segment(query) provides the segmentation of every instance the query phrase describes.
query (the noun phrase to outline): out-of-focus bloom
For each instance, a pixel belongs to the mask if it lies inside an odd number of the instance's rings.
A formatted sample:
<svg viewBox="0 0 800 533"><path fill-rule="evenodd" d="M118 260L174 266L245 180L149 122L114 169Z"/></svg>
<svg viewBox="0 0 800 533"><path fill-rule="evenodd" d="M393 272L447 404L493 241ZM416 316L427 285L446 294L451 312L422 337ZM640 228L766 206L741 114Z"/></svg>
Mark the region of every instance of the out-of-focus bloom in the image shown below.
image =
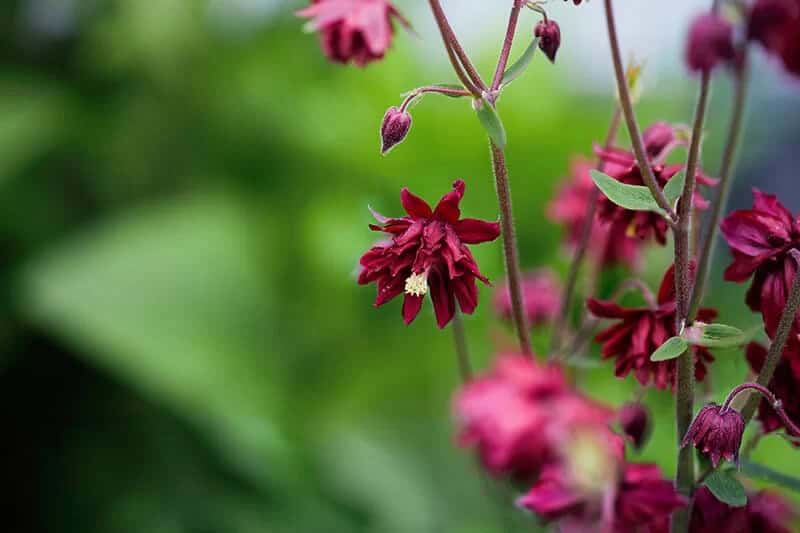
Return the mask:
<svg viewBox="0 0 800 533"><path fill-rule="evenodd" d="M536 325L545 323L553 319L559 312L561 299L559 283L554 273L548 268L527 273L523 276L521 289L524 308L530 325ZM512 315L512 307L508 284L506 280L495 290L494 304L496 312L504 318L510 319Z"/></svg>
<svg viewBox="0 0 800 533"><path fill-rule="evenodd" d="M618 412L618 421L623 432L629 439L637 450L641 449L648 438L652 429L651 424L651 416L649 411L646 406L639 402L631 402L623 405Z"/></svg>
<svg viewBox="0 0 800 533"><path fill-rule="evenodd" d="M674 266L670 266L662 280L655 306L625 308L612 301L606 301L590 298L587 303L590 311L598 318L619 319L619 322L602 331L596 336L596 340L602 344L602 358L615 358L615 376L624 377L632 371L637 379L643 386L651 382L658 388L663 389L674 386L676 375L676 359L656 362L650 360L650 355L669 338L675 335L676 308L674 282ZM707 372L706 363L713 362L714 358L706 348L694 346L695 360L695 378L702 382ZM718 313L714 309L703 308L698 311L697 319L710 324Z"/></svg>
<svg viewBox="0 0 800 533"><path fill-rule="evenodd" d="M442 329L454 316L456 300L464 313L471 314L478 304L477 278L488 285L488 279L482 275L467 245L495 240L500 234L499 224L470 218L462 218L459 206L465 187L463 180L456 180L453 185L453 191L444 195L433 211L425 201L404 188L401 192L401 202L408 216L399 218L388 218L373 212L380 225L369 225L373 231L381 231L392 235L392 240L375 245L362 256L360 262L362 269L357 280L360 285L376 282L378 291L374 306L378 307L405 292L402 314L406 325L415 319L421 308L424 296L430 292L438 325Z"/></svg>
<svg viewBox="0 0 800 533"><path fill-rule="evenodd" d="M713 68L722 63L734 59L735 53L733 42L733 27L730 22L715 14L705 14L696 17L690 26L686 50L686 61L690 70L700 72L710 72Z"/></svg>
<svg viewBox="0 0 800 533"><path fill-rule="evenodd" d="M783 356L776 369L768 388L781 400L783 408L789 418L796 423L800 424L800 354L797 343L791 343L784 351ZM765 432L772 432L785 427L784 423L769 403L762 399L758 409L758 417ZM766 359L767 351L763 346L752 341L747 347L746 356L749 364L754 372L760 372ZM800 446L799 442L794 446Z"/></svg>
<svg viewBox="0 0 800 533"><path fill-rule="evenodd" d="M774 337L794 279L797 266L789 251L800 248L800 224L775 196L753 189L754 200L752 209L734 211L721 222L721 231L732 251L733 261L724 272L724 278L729 281L743 282L754 276L747 294L746 301L752 311L761 312L769 338ZM800 332L800 319L795 318L794 333Z"/></svg>
<svg viewBox="0 0 800 533"><path fill-rule="evenodd" d="M557 52L560 45L560 28L556 21L550 19L540 21L535 25L534 32L535 37L539 38L539 47L553 64L555 61Z"/></svg>
<svg viewBox="0 0 800 533"><path fill-rule="evenodd" d="M791 504L776 492L764 490L748 494L748 500L746 505L741 507L732 507L718 500L707 487L702 486L696 490L689 531L693 533L792 533L792 523L798 516L796 511Z"/></svg>
<svg viewBox="0 0 800 533"><path fill-rule="evenodd" d="M691 443L703 453L709 455L713 466L716 467L721 458L738 463L739 459L739 450L745 426L743 418L737 410L731 407L724 408L715 404L708 404L701 409L689 427L681 443L681 448Z"/></svg>
<svg viewBox="0 0 800 533"><path fill-rule="evenodd" d="M536 476L545 465L557 460L564 444L578 427L607 427L613 416L613 411L588 399L567 387L560 368L554 365L540 365L529 357L513 354L500 354L491 372L464 385L454 397L454 410L459 429L459 443L477 450L486 469L496 475L509 474L516 478L530 479Z"/></svg>
<svg viewBox="0 0 800 533"><path fill-rule="evenodd" d="M573 161L570 179L563 184L553 201L549 204L547 214L552 221L563 224L566 228L566 238L568 247L573 250L580 241L583 225L590 207L591 194L595 186L591 178L590 172L595 166L586 159L580 158ZM588 246L588 251L593 260L604 266L615 264L634 266L638 263L641 240L628 235L625 221L609 223L601 220L595 213Z"/></svg>
<svg viewBox="0 0 800 533"><path fill-rule="evenodd" d="M385 0L314 0L312 4L297 13L298 16L309 18L308 28L319 32L321 45L324 54L332 61L345 64L351 61L362 67L371 62L382 59L386 51L391 44L394 32L393 18L407 24L393 5Z"/></svg>
<svg viewBox="0 0 800 533"><path fill-rule="evenodd" d="M796 0L756 0L752 5L748 17L747 33L749 38L759 41L765 48L769 52L780 58L787 71L800 77L800 3Z"/></svg>
<svg viewBox="0 0 800 533"><path fill-rule="evenodd" d="M394 146L403 141L410 129L412 121L412 117L408 112L399 110L397 107L392 106L386 112L383 118L380 129L381 141L381 153L385 155Z"/></svg>

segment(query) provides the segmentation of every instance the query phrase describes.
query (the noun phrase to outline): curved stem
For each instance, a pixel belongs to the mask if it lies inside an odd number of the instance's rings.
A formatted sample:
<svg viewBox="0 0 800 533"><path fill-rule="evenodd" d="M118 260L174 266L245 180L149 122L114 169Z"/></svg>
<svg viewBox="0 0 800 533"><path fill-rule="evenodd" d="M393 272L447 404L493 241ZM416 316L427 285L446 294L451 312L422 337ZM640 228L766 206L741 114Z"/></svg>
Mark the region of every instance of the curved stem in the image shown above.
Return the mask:
<svg viewBox="0 0 800 533"><path fill-rule="evenodd" d="M491 87L492 91L498 89L502 81L512 45L515 31L517 26L519 15L524 1L516 0L512 0L513 4L511 9L505 37L494 75Z"/></svg>
<svg viewBox="0 0 800 533"><path fill-rule="evenodd" d="M514 228L508 175L503 151L490 141L491 156L496 185L496 191L500 210L506 272L507 276L512 307L512 317L519 341L522 353L532 356L530 333L524 308L521 290L521 274L519 265L518 252Z"/></svg>
<svg viewBox="0 0 800 533"><path fill-rule="evenodd" d="M472 94L468 90L456 89L432 85L434 86L426 86L417 88L410 92L403 101L399 110L400 112L404 112L414 99L425 93L437 93L453 97L464 96L469 96Z"/></svg>
<svg viewBox="0 0 800 533"><path fill-rule="evenodd" d="M466 72L469 82L462 78L462 83L476 96L481 96L482 92L488 89L467 55L461 46L441 6L439 0L429 0L430 5L446 46L454 67L458 73L459 68L457 67L452 54L455 54Z"/></svg>
<svg viewBox="0 0 800 533"><path fill-rule="evenodd" d="M453 333L454 345L458 362L459 372L462 382L465 383L471 380L473 373L469 357L469 352L463 323L460 311L457 308L451 322L451 326Z"/></svg>
<svg viewBox="0 0 800 533"><path fill-rule="evenodd" d="M729 408L730 404L738 394L747 390L753 390L759 393L769 402L771 406L779 416L788 431L796 436L800 436L800 428L789 418L784 409L781 401L766 387L757 383L745 383L739 385L732 390L721 407L721 413Z"/></svg>

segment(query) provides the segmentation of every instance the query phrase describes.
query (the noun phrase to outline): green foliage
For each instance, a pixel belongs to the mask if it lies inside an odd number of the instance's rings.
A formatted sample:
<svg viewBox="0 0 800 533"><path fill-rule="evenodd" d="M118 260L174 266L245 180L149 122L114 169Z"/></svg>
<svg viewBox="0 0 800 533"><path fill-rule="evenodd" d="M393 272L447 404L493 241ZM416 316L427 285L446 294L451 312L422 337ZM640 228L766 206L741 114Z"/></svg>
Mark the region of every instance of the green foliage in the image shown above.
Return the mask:
<svg viewBox="0 0 800 533"><path fill-rule="evenodd" d="M678 357L686 351L689 345L686 340L681 337L673 336L666 341L653 352L650 357L650 360L655 362L673 359Z"/></svg>
<svg viewBox="0 0 800 533"><path fill-rule="evenodd" d="M633 210L652 211L664 215L664 211L658 206L649 189L645 186L631 185L623 183L614 178L603 173L597 170L592 170L591 175L594 182L609 200L622 207Z"/></svg>
<svg viewBox="0 0 800 533"><path fill-rule="evenodd" d="M535 37L527 47L521 56L510 66L505 71L502 78L502 85L507 85L516 79L525 71L532 60L539 43L539 38Z"/></svg>
<svg viewBox="0 0 800 533"><path fill-rule="evenodd" d="M474 101L473 105L479 120L492 142L501 150L505 148L507 140L505 128L500 118L494 105L484 98L484 99Z"/></svg>
<svg viewBox="0 0 800 533"><path fill-rule="evenodd" d="M740 507L747 504L747 496L741 483L733 474L731 470L716 469L705 479L704 483L718 500L733 507Z"/></svg>

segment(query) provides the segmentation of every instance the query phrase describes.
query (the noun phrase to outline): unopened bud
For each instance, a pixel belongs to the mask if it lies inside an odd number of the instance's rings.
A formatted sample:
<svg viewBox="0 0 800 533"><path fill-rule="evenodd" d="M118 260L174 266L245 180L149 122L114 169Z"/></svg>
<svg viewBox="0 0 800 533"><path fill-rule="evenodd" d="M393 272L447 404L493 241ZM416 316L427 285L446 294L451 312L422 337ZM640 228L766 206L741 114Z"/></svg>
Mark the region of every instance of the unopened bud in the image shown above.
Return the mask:
<svg viewBox="0 0 800 533"><path fill-rule="evenodd" d="M715 404L708 404L701 409L689 427L681 443L682 448L691 443L702 453L710 456L712 464L715 468L722 458L739 463L739 450L745 426L744 421L739 411L731 407L726 408Z"/></svg>
<svg viewBox="0 0 800 533"><path fill-rule="evenodd" d="M733 43L733 26L727 21L715 14L705 14L696 18L690 27L686 52L686 61L690 70L700 72L709 72L721 62L733 61L736 55Z"/></svg>
<svg viewBox="0 0 800 533"><path fill-rule="evenodd" d="M380 130L381 138L381 153L384 155L393 147L404 140L410 129L412 120L411 116L408 112L400 110L392 105L386 112L383 118Z"/></svg>
<svg viewBox="0 0 800 533"><path fill-rule="evenodd" d="M538 22L534 29L534 36L539 38L539 47L551 62L555 62L556 55L560 45L560 29L557 23L551 19Z"/></svg>
<svg viewBox="0 0 800 533"><path fill-rule="evenodd" d="M652 158L657 158L665 149L673 144L676 140L675 130L671 125L665 122L656 122L650 126L644 131L643 138L648 156Z"/></svg>
<svg viewBox="0 0 800 533"><path fill-rule="evenodd" d="M625 435L629 438L636 450L640 450L648 439L651 431L651 417L649 411L643 404L637 402L635 403L627 403L620 408L618 412L618 418L620 426Z"/></svg>

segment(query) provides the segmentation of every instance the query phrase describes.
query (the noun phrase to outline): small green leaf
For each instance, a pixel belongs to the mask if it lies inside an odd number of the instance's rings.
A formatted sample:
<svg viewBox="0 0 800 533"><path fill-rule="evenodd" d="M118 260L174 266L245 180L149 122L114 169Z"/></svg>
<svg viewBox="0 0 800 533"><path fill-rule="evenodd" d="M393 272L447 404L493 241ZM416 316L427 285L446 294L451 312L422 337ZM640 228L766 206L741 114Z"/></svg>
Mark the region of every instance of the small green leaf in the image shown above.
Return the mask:
<svg viewBox="0 0 800 533"><path fill-rule="evenodd" d="M741 482L732 475L731 471L726 471L714 470L706 479L704 483L718 500L733 507L741 507L747 504L747 496Z"/></svg>
<svg viewBox="0 0 800 533"><path fill-rule="evenodd" d="M484 98L483 99L474 101L474 105L478 118L494 144L500 149L504 149L507 141L505 129L495 107Z"/></svg>
<svg viewBox="0 0 800 533"><path fill-rule="evenodd" d="M710 324L696 323L685 330L684 337L689 344L705 347L729 348L744 345L748 339L742 331L735 327L723 324Z"/></svg>
<svg viewBox="0 0 800 533"><path fill-rule="evenodd" d="M505 71L502 80L502 85L507 85L513 81L523 73L533 58L535 52L539 44L539 39L537 36L528 46L521 56Z"/></svg>
<svg viewBox="0 0 800 533"><path fill-rule="evenodd" d="M742 472L750 478L757 479L769 482L779 486L796 492L800 492L800 479L781 473L761 464L747 460L742 460L741 463Z"/></svg>
<svg viewBox="0 0 800 533"><path fill-rule="evenodd" d="M650 356L650 360L656 362L673 359L678 357L687 350L688 344L685 339L676 336L670 338L666 341Z"/></svg>
<svg viewBox="0 0 800 533"><path fill-rule="evenodd" d="M663 215L664 212L658 205L647 187L634 185L624 184L610 176L596 170L592 170L591 175L594 182L601 191L614 203L626 209L656 212Z"/></svg>
<svg viewBox="0 0 800 533"><path fill-rule="evenodd" d="M685 173L680 172L667 181L667 182L663 189L663 192L670 205L674 208L677 201L682 194L685 182Z"/></svg>

